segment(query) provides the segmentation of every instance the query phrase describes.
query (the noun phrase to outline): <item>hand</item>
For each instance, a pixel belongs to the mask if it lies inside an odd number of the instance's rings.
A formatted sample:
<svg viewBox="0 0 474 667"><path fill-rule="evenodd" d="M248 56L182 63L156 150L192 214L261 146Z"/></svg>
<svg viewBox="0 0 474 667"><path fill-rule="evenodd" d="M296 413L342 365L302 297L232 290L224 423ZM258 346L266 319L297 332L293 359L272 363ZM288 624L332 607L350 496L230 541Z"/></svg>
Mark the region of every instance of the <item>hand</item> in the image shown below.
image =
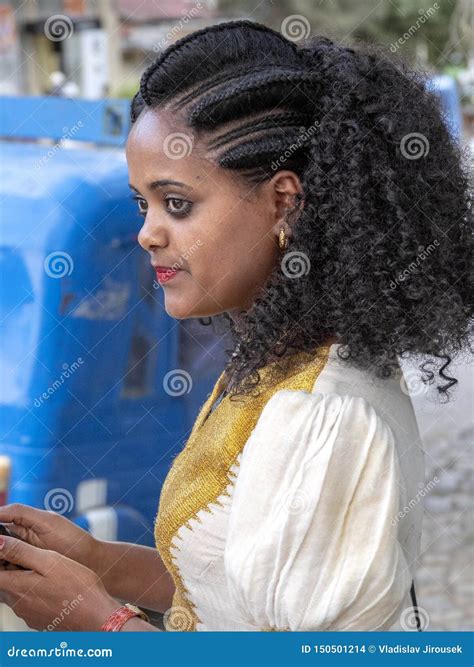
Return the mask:
<svg viewBox="0 0 474 667"><path fill-rule="evenodd" d="M40 510L23 504L11 504L0 507L0 522L6 524L12 534L31 545L36 547L55 551L89 567L94 570L94 555L97 548L98 541L87 532L66 518L51 511ZM0 570L5 568L12 569L16 568L14 564L8 565L3 562L0 555Z"/></svg>
<svg viewBox="0 0 474 667"><path fill-rule="evenodd" d="M15 614L24 620L30 628L37 630L80 631L98 631L107 618L120 604L107 593L100 579L94 572L83 565L65 556L50 550L36 547L12 537L0 536L0 555L7 561L25 569L16 571L8 570L0 571L0 601L11 607Z"/></svg>

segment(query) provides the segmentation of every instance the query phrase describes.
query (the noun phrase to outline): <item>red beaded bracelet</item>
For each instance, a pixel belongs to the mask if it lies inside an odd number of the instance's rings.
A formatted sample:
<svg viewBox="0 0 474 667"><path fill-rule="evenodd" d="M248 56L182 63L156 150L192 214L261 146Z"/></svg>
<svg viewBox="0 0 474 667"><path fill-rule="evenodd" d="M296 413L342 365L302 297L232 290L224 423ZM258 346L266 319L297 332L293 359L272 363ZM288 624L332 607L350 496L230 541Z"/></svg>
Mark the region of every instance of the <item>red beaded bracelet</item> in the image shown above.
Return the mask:
<svg viewBox="0 0 474 667"><path fill-rule="evenodd" d="M129 603L126 603L113 612L106 620L102 626L100 631L120 631L123 625L131 618L135 616L138 616L149 623L149 618L147 614L136 606Z"/></svg>

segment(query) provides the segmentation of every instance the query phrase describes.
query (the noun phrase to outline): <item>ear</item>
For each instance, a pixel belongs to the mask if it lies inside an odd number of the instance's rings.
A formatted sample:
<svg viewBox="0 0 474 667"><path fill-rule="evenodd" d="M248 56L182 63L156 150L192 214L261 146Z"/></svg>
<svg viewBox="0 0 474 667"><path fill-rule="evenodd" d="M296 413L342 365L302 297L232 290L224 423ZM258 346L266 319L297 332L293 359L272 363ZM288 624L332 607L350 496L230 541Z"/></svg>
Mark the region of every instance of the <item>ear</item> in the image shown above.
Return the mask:
<svg viewBox="0 0 474 667"><path fill-rule="evenodd" d="M300 180L295 172L288 170L282 170L273 176L270 183L275 213L275 222L274 229L277 235L282 227L284 228L286 233L290 234L291 228L287 220L288 211L296 206L295 196L299 193L303 192Z"/></svg>

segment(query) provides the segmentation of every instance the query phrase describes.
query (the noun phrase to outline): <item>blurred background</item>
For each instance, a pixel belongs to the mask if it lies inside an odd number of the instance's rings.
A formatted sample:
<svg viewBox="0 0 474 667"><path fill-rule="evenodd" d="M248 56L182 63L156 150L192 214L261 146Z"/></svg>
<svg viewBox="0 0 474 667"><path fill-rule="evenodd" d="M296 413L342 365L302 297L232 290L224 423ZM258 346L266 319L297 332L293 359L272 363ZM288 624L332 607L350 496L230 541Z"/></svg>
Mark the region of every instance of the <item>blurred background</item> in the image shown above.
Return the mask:
<svg viewBox="0 0 474 667"><path fill-rule="evenodd" d="M179 0L18 0L0 4L2 63L0 73L0 93L38 95L63 92L89 99L105 97L131 97L135 92L143 69L170 43L197 29L234 18L248 18L280 30L289 17L299 16L301 20L293 22L293 39L300 39L310 33L327 35L349 43L358 39L385 44L392 51L408 56L421 67L454 76L458 84L465 117L471 131L473 108L473 9L469 0L380 0L359 0L355 3L348 0L281 0L277 1ZM64 80L51 81L54 72L63 73Z"/></svg>
<svg viewBox="0 0 474 667"><path fill-rule="evenodd" d="M152 524L162 483L172 460L184 444L198 410L224 365L225 333L195 320L179 322L169 319L145 254L136 245L139 220L129 196L123 148L128 128L128 106L144 69L171 43L196 29L238 17L265 23L295 40L321 33L350 44L359 39L380 44L426 71L442 98L446 121L468 157L474 138L474 5L467 0L364 0L262 1L198 0L19 0L0 3L0 127L2 220L0 246L0 330L2 335L0 409L0 502L22 502L62 513L99 537L153 545ZM403 364L407 389L414 403L426 459L426 484L414 502L423 502L425 510L417 593L425 630L468 630L474 628L472 477L473 462L472 361L467 354L452 369L459 382L449 405L438 405L433 390L418 381L414 364ZM0 629L25 629L8 608L0 606Z"/></svg>

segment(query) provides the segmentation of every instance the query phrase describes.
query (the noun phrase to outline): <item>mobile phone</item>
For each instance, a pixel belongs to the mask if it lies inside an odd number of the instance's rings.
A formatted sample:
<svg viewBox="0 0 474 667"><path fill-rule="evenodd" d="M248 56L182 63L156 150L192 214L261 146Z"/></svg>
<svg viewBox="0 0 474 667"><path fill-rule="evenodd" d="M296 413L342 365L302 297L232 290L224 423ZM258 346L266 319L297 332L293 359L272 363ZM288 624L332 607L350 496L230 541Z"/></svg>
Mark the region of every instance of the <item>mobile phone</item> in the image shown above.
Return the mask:
<svg viewBox="0 0 474 667"><path fill-rule="evenodd" d="M11 532L4 524L0 523L0 535L13 536Z"/></svg>
<svg viewBox="0 0 474 667"><path fill-rule="evenodd" d="M4 535L13 537L17 539L20 539L15 535L13 534L8 527L1 523L0 524L0 535ZM6 561L0 557L0 566L2 566L9 561ZM22 570L27 569L20 566L16 566L15 569L19 569Z"/></svg>

